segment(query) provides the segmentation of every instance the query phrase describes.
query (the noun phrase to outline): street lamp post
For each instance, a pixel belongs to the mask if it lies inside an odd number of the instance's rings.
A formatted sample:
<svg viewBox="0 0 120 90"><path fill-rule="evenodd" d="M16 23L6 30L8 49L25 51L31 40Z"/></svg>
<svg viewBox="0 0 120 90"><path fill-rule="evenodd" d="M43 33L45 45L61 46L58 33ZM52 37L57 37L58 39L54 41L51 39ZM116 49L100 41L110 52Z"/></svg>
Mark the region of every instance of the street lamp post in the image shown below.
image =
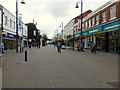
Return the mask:
<svg viewBox="0 0 120 90"><path fill-rule="evenodd" d="M23 32L24 26L23 28L24 23L22 21L22 52L24 48L24 37Z"/></svg>
<svg viewBox="0 0 120 90"><path fill-rule="evenodd" d="M73 40L74 38L74 33L75 35L74 30L74 21L73 24ZM73 41L73 51L74 49L74 39Z"/></svg>
<svg viewBox="0 0 120 90"><path fill-rule="evenodd" d="M81 2L77 2L76 5L75 9L76 8L79 8L78 4L80 3L81 5L81 11L80 9L81 12L80 17L81 21L80 25L81 29L80 27L81 33L80 31L81 39L81 44L82 42L82 20L83 16L82 15L83 5L83 1L81 0Z"/></svg>
<svg viewBox="0 0 120 90"><path fill-rule="evenodd" d="M3 41L2 33L3 31L3 18L4 12L3 11L3 7L4 6L0 5L0 12L1 16L0 14L1 18L1 22L0 20L1 27L0 32L0 45ZM0 54L2 54L2 47L0 47L1 51L0 49Z"/></svg>
<svg viewBox="0 0 120 90"><path fill-rule="evenodd" d="M57 30L57 42L58 40L58 28Z"/></svg>
<svg viewBox="0 0 120 90"><path fill-rule="evenodd" d="M62 40L63 38L63 21L62 24L58 27L62 27Z"/></svg>
<svg viewBox="0 0 120 90"><path fill-rule="evenodd" d="M18 32L18 0L16 0L16 52L18 52L18 35L19 37ZM26 3L22 0L22 2L20 3L24 4Z"/></svg>

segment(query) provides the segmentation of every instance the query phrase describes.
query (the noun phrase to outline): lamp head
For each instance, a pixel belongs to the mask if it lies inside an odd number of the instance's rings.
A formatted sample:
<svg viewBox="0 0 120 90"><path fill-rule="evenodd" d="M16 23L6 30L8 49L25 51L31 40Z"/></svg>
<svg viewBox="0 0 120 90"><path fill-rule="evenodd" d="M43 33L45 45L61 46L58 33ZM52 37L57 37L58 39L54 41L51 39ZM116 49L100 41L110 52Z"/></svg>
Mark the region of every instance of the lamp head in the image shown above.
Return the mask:
<svg viewBox="0 0 120 90"><path fill-rule="evenodd" d="M78 3L77 1L76 6L75 8L79 8Z"/></svg>
<svg viewBox="0 0 120 90"><path fill-rule="evenodd" d="M24 0L22 0L21 3L24 4L25 4Z"/></svg>

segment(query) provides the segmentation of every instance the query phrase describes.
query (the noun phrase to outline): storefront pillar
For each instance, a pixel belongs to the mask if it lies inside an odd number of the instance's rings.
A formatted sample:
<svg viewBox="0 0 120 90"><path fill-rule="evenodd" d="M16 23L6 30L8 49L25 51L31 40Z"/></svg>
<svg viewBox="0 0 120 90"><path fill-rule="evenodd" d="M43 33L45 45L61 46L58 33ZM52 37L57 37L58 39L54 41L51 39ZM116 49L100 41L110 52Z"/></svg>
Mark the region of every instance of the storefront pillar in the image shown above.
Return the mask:
<svg viewBox="0 0 120 90"><path fill-rule="evenodd" d="M88 37L85 37L84 48L88 48Z"/></svg>
<svg viewBox="0 0 120 90"><path fill-rule="evenodd" d="M93 43L97 44L96 43L96 35L93 35Z"/></svg>

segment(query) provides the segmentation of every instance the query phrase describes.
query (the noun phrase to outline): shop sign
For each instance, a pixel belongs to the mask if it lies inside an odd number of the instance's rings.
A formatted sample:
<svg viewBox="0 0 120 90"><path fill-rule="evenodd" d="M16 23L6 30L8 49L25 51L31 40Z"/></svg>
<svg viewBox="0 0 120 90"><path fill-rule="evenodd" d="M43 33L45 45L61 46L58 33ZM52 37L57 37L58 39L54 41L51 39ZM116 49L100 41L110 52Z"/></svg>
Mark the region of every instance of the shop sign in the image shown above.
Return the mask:
<svg viewBox="0 0 120 90"><path fill-rule="evenodd" d="M4 34L3 33L3 37L7 38L16 39L14 36L14 34L8 33ZM21 38L20 36L18 40L22 40L22 36Z"/></svg>
<svg viewBox="0 0 120 90"><path fill-rule="evenodd" d="M15 39L14 35L9 33L7 34L8 38L12 38Z"/></svg>
<svg viewBox="0 0 120 90"><path fill-rule="evenodd" d="M77 33L77 35L76 33L74 37L76 37L80 36L80 33Z"/></svg>
<svg viewBox="0 0 120 90"><path fill-rule="evenodd" d="M101 29L102 26L99 26L99 27L88 30L88 34L92 34L97 33L102 31L102 27Z"/></svg>
<svg viewBox="0 0 120 90"><path fill-rule="evenodd" d="M85 35L88 35L88 31L85 31L81 34Z"/></svg>
<svg viewBox="0 0 120 90"><path fill-rule="evenodd" d="M117 22L113 22L109 24L103 26L103 31L108 31L111 30L109 31L114 30L118 30L120 27L120 21L115 21Z"/></svg>

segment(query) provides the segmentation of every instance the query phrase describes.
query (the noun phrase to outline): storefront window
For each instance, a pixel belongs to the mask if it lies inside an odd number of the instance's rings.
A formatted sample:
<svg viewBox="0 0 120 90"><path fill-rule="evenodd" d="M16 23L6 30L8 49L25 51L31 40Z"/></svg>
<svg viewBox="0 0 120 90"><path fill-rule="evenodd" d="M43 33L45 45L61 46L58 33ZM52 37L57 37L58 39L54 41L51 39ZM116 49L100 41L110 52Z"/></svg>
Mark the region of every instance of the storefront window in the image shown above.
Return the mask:
<svg viewBox="0 0 120 90"><path fill-rule="evenodd" d="M109 35L109 51L114 51L115 45L114 32L110 32Z"/></svg>
<svg viewBox="0 0 120 90"><path fill-rule="evenodd" d="M116 52L120 51L120 30L117 30L116 33Z"/></svg>
<svg viewBox="0 0 120 90"><path fill-rule="evenodd" d="M99 33L101 34L97 34L96 37L96 41L97 49L99 50L103 50L104 52L105 48L105 33Z"/></svg>
<svg viewBox="0 0 120 90"><path fill-rule="evenodd" d="M120 30L115 30L117 31L113 31L109 33L109 51L118 52L120 49Z"/></svg>

